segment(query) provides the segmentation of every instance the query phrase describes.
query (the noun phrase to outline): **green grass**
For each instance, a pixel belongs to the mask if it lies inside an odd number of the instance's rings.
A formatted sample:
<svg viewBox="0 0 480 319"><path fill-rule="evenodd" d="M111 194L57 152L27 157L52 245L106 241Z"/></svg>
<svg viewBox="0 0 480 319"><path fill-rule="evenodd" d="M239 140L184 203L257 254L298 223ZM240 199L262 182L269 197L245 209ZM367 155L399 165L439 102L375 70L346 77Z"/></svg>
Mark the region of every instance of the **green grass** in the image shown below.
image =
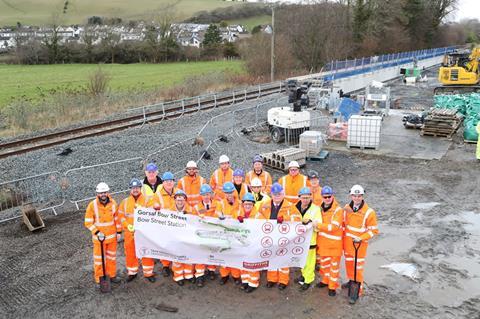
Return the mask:
<svg viewBox="0 0 480 319"><path fill-rule="evenodd" d="M271 16L269 15L259 15L261 16L256 16L248 18L231 20L226 21L230 24L238 24L246 26L248 31L251 32L254 27L258 25L263 25L270 24L271 22Z"/></svg>
<svg viewBox="0 0 480 319"><path fill-rule="evenodd" d="M43 94L48 94L49 92L68 89L73 90L85 87L88 82L89 76L100 66L89 64L45 65L0 65L0 102L0 110L10 102L19 98L36 100L41 98ZM217 61L215 62L186 62L162 64L109 64L101 65L101 68L107 72L111 78L110 87L113 91L124 91L129 90L142 91L158 88L166 88L180 83L188 76L204 74L214 71L229 71L241 74L244 70L242 61Z"/></svg>
<svg viewBox="0 0 480 319"><path fill-rule="evenodd" d="M209 11L216 8L242 4L242 2L229 2L218 0L137 0L134 1L128 0L119 1L115 0L69 0L69 4L67 14L62 16L62 23L67 24L78 24L85 23L87 18L91 16L120 17L125 20L134 20L148 18L160 9L170 4L175 4L175 15L178 21L192 16L199 11ZM51 22L53 13L62 13L64 0L0 0L0 26L5 25L14 25L18 21L24 24L29 24L44 25Z"/></svg>

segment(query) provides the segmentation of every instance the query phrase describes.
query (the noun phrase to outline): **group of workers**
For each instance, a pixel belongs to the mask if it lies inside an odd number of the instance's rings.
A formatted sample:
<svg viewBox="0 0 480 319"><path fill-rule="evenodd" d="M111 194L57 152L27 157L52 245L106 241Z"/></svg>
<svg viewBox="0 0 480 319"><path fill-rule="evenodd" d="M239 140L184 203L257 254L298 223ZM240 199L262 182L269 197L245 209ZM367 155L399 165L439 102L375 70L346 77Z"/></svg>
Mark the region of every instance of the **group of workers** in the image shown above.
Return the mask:
<svg viewBox="0 0 480 319"><path fill-rule="evenodd" d="M98 284L103 273L102 260L106 273L114 283L120 282L116 272L116 257L117 243L123 234L127 273L126 282L136 279L139 268L139 261L135 252L134 209L139 206L152 208L156 210L165 209L182 214L192 214L200 217L233 218L243 223L245 219L269 219L278 222L297 221L314 228L306 263L297 281L301 290L307 290L314 282L316 268L322 280L315 285L319 288L327 288L329 296L335 296L338 288L341 256L345 259L346 274L349 280L340 287L347 288L354 284L360 284L360 296L363 289L363 272L369 239L378 234L376 213L364 200L364 188L355 184L350 191L351 201L343 207L337 201L333 189L329 186L320 187L319 173L311 170L306 176L301 173L298 162L292 160L288 166L288 173L273 184L271 175L263 169L263 158L259 155L254 156L252 170L245 174L242 169L231 169L229 157L223 154L219 159L219 168L215 170L208 181L200 175L196 163L190 160L185 167L186 174L175 183L174 175L169 171L158 176L158 167L153 163L146 165L144 182L135 178L130 181L130 194L117 205L109 193L109 186L102 182L96 186L97 197L88 204L85 217L85 225L92 234L95 280ZM259 285L261 272L199 264L193 265L161 260L163 277L168 277L173 274L173 280L182 286L188 281L202 288L208 279L215 280L218 268L221 286L226 284L230 278L246 292L253 292ZM282 291L289 285L290 269L286 267L267 271L267 288L276 286ZM156 281L154 269L155 259L142 257L141 262L144 277L152 283ZM349 298L350 303L355 303L358 294Z"/></svg>

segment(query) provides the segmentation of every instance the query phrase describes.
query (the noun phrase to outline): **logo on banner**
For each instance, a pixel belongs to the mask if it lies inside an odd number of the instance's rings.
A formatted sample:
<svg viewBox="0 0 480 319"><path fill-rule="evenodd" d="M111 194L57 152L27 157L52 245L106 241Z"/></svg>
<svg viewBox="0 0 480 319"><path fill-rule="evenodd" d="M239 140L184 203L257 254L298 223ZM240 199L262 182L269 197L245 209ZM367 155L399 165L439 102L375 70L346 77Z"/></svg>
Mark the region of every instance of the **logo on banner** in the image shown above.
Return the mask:
<svg viewBox="0 0 480 319"><path fill-rule="evenodd" d="M296 232L298 235L302 235L306 233L307 230L305 225L301 224L298 224L295 228Z"/></svg>
<svg viewBox="0 0 480 319"><path fill-rule="evenodd" d="M292 249L292 253L295 255L301 255L303 252L304 251L302 247L298 246L297 246Z"/></svg>
<svg viewBox="0 0 480 319"><path fill-rule="evenodd" d="M141 256L145 256L149 254L150 253L150 249L149 249L145 247L141 247L140 250L140 254Z"/></svg>
<svg viewBox="0 0 480 319"><path fill-rule="evenodd" d="M283 224L283 223L279 225L279 232L283 234L287 234L290 230L290 226L287 224Z"/></svg>
<svg viewBox="0 0 480 319"><path fill-rule="evenodd" d="M276 255L279 256L285 256L287 254L288 250L289 249L283 248L281 248L277 250Z"/></svg>
<svg viewBox="0 0 480 319"><path fill-rule="evenodd" d="M257 269L268 268L269 264L269 261L264 261L260 262L251 263L247 262L243 262L243 268L248 269Z"/></svg>
<svg viewBox="0 0 480 319"><path fill-rule="evenodd" d="M288 238L284 237L280 238L278 241L278 245L281 247L286 247L289 243L289 242Z"/></svg>
<svg viewBox="0 0 480 319"><path fill-rule="evenodd" d="M301 244L305 242L305 237L299 236L297 237L292 241L296 244Z"/></svg>
<svg viewBox="0 0 480 319"><path fill-rule="evenodd" d="M262 231L266 234L268 234L272 232L273 230L273 224L269 222L265 222L262 226Z"/></svg>
<svg viewBox="0 0 480 319"><path fill-rule="evenodd" d="M272 251L268 249L265 249L261 251L260 256L260 257L265 258L270 258L272 255Z"/></svg>
<svg viewBox="0 0 480 319"><path fill-rule="evenodd" d="M267 248L272 246L273 245L273 241L271 237L267 236L266 236L262 238L261 243L264 248Z"/></svg>

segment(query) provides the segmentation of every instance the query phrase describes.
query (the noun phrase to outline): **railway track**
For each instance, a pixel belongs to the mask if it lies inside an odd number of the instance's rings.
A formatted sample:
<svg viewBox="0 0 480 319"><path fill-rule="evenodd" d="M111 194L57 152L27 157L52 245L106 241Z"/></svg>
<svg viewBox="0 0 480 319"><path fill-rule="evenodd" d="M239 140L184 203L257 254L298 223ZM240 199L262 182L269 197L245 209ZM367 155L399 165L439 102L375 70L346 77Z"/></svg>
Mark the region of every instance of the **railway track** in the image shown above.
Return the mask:
<svg viewBox="0 0 480 319"><path fill-rule="evenodd" d="M202 101L200 97L195 102L179 104L181 105L165 103L161 110L157 110L147 111L145 107L142 113L128 116L121 118L83 126L77 128L69 129L28 138L13 141L0 144L0 158L4 158L65 143L72 140L79 139L106 134L150 123L159 122L163 120L176 118L186 114L189 114L218 107L232 105L232 104L255 99L284 91L285 87L280 85L280 83L273 83L260 88L244 90L241 94L234 92L218 97L216 95Z"/></svg>

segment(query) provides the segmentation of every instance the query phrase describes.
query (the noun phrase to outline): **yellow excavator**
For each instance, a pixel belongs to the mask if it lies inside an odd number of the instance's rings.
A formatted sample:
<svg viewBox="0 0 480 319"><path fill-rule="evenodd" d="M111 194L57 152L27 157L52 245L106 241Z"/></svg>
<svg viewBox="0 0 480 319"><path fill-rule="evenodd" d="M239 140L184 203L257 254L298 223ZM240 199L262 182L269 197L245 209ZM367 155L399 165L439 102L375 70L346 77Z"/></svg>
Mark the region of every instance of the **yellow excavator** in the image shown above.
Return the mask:
<svg viewBox="0 0 480 319"><path fill-rule="evenodd" d="M434 89L434 94L460 94L465 93L480 92L480 72L479 68L480 54L480 47L474 47L471 52L465 51L459 51L451 53L445 56L443 63L439 70L438 80L443 85Z"/></svg>

